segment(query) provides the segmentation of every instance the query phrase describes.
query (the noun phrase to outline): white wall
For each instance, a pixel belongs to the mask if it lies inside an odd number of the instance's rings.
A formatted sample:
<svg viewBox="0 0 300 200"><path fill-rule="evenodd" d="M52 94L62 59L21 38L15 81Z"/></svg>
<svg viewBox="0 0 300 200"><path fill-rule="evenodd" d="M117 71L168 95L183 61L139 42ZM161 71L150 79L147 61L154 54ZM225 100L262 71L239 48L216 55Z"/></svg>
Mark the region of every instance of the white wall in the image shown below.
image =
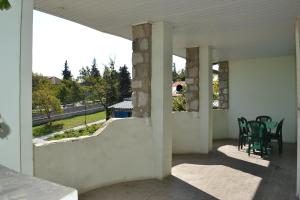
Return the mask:
<svg viewBox="0 0 300 200"><path fill-rule="evenodd" d="M252 121L257 115L268 115L278 121L285 117L285 120L283 126L283 140L286 142L296 142L296 80L295 57L289 56L284 57L278 57L258 59L235 61L229 61L229 103L228 118L229 138L237 138L238 134L238 129L237 118L243 116Z"/></svg>
<svg viewBox="0 0 300 200"><path fill-rule="evenodd" d="M172 146L174 155L175 154L194 153L207 153L208 151L208 146L207 133L205 130L201 129L200 122L199 113L197 112L175 112L173 113L172 114L172 132L173 142Z"/></svg>
<svg viewBox="0 0 300 200"><path fill-rule="evenodd" d="M212 113L213 117L213 139L224 139L228 138L228 110L216 109L214 109Z"/></svg>
<svg viewBox="0 0 300 200"><path fill-rule="evenodd" d="M300 16L299 16L296 21L295 26L295 34L296 58L297 82L297 137L298 135L297 140L297 196L299 199L300 189L300 91L299 93L300 85Z"/></svg>
<svg viewBox="0 0 300 200"><path fill-rule="evenodd" d="M12 5L11 9L7 11L0 11L0 25L1 29L0 34L0 103L0 113L9 129L9 133L5 138L4 135L0 135L0 164L21 172L29 174L32 174L32 144L31 139L32 135L31 120L31 69L32 47L31 43L32 39L32 22L33 4L32 0L16 1L10 1Z"/></svg>
<svg viewBox="0 0 300 200"><path fill-rule="evenodd" d="M52 143L45 144L38 146L34 146L34 156L35 160L34 165L35 171L35 176L42 178L64 185L78 189L79 193L85 192L99 187L116 183L151 178L156 178L155 160L152 129L150 125L149 119L143 119L129 118L114 121L109 124L99 135L85 138L78 139L71 141Z"/></svg>

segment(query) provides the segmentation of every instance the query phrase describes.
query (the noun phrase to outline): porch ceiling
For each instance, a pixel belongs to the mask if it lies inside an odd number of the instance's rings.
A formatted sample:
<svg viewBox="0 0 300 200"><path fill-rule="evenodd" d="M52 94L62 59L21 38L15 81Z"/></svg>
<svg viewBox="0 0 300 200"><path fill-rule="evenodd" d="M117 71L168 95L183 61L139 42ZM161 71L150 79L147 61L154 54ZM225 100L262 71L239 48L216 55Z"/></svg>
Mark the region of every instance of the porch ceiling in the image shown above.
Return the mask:
<svg viewBox="0 0 300 200"><path fill-rule="evenodd" d="M185 47L204 45L208 44L213 46L213 60L249 58L267 56L273 56L286 55L294 53L294 24L296 16L300 14L300 0L187 0L109 0L34 0L35 9L67 19L90 27L98 30L126 38L131 40L131 25L147 21L152 22L163 20L171 23L174 27L174 54L185 56Z"/></svg>

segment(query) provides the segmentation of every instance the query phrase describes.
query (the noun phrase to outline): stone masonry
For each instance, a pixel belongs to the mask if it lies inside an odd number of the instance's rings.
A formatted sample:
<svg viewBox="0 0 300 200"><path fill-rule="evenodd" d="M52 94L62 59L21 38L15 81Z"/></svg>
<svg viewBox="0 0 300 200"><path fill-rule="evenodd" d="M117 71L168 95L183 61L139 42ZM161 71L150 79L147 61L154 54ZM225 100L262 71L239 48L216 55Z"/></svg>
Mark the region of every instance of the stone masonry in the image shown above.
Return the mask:
<svg viewBox="0 0 300 200"><path fill-rule="evenodd" d="M186 51L186 77L185 81L187 86L186 97L186 110L189 112L198 112L199 110L199 47L196 47L192 48L187 48Z"/></svg>
<svg viewBox="0 0 300 200"><path fill-rule="evenodd" d="M228 61L222 61L224 62L219 62L219 108L222 109L228 109L229 107L229 68Z"/></svg>
<svg viewBox="0 0 300 200"><path fill-rule="evenodd" d="M147 23L145 24L136 25L132 27L132 34L133 38L132 47L133 51L132 56L132 62L133 66L132 71L132 88L133 92L132 96L133 110L133 117L151 117L151 55L152 47L151 49L152 39L151 41L152 35L152 28L151 24Z"/></svg>

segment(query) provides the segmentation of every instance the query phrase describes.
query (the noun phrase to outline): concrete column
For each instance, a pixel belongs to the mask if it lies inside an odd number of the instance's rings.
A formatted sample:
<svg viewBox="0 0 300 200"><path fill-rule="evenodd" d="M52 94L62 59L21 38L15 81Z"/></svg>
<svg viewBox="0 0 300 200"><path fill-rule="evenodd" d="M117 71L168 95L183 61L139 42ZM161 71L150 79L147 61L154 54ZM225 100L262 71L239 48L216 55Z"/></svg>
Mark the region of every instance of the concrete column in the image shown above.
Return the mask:
<svg viewBox="0 0 300 200"><path fill-rule="evenodd" d="M151 45L152 45L151 41L152 35L152 25L148 23L136 25L132 27L132 32L133 40L132 47L133 51L132 56L132 62L133 66L132 71L132 88L133 92L132 96L133 108L133 117L151 117L151 57L152 51Z"/></svg>
<svg viewBox="0 0 300 200"><path fill-rule="evenodd" d="M186 110L189 112L198 112L199 110L199 47L195 47L191 48L187 48L186 51L186 77L185 81L187 85L186 98Z"/></svg>
<svg viewBox="0 0 300 200"><path fill-rule="evenodd" d="M32 97L31 93L32 87L32 79L31 75L32 71L31 67L32 57L32 26L33 4L33 0L21 0L19 1L10 1L12 8L7 11L0 11L0 25L1 29L0 34L0 89L1 96L0 101L0 113L2 116L6 127L4 133L0 133L0 164L1 164L17 171L31 175L33 174L32 137L32 118L31 113Z"/></svg>
<svg viewBox="0 0 300 200"><path fill-rule="evenodd" d="M228 109L229 107L229 68L228 61L224 61L219 63L219 108L222 109Z"/></svg>
<svg viewBox="0 0 300 200"><path fill-rule="evenodd" d="M297 74L297 195L299 199L300 193L300 90L299 92L300 86L300 17L298 17L296 21L295 36L296 34L296 60L297 68L296 66Z"/></svg>
<svg viewBox="0 0 300 200"><path fill-rule="evenodd" d="M153 24L152 25L152 75L153 73L151 84L151 119L153 128L154 140L154 148L156 151L156 167L155 165L156 173L158 178L163 178L171 173L172 157L172 150L171 119L171 114L172 110L171 105L171 95L172 73L172 29L170 25L164 22L158 22Z"/></svg>
<svg viewBox="0 0 300 200"><path fill-rule="evenodd" d="M209 152L212 148L212 72L211 51L211 47L209 46L201 46L199 55L200 61L199 79L200 79L199 83L200 93L199 91L200 98L199 111L200 125L202 133L200 134L204 134L206 138L207 143L205 144L209 145L206 148Z"/></svg>

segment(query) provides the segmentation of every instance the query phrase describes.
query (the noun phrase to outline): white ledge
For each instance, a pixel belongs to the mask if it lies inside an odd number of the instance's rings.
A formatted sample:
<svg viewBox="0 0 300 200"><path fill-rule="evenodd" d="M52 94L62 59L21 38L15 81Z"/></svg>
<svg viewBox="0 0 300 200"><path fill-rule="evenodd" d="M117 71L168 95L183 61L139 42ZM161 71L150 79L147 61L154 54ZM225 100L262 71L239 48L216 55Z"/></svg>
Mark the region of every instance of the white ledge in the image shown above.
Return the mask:
<svg viewBox="0 0 300 200"><path fill-rule="evenodd" d="M40 200L78 200L78 195L77 190L67 187L63 186L47 181L33 177L21 174L0 165L0 199L8 200L13 199L17 199Z"/></svg>

